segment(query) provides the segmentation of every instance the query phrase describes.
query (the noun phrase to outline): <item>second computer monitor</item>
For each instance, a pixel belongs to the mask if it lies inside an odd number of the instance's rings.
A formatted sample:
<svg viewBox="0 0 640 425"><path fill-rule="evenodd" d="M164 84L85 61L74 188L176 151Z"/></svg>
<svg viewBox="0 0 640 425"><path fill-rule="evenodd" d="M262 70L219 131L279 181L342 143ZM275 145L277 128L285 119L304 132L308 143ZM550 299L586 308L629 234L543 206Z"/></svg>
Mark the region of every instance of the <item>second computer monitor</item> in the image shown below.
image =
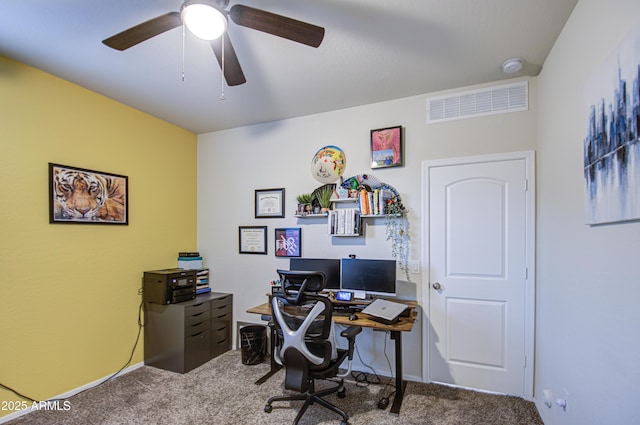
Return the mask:
<svg viewBox="0 0 640 425"><path fill-rule="evenodd" d="M363 291L370 295L385 295L396 296L396 260L390 260L356 259L346 258L342 259L341 274L341 289L351 291Z"/></svg>
<svg viewBox="0 0 640 425"><path fill-rule="evenodd" d="M290 258L290 270L319 271L323 272L326 275L327 281L325 289L330 290L336 290L340 289L340 259L325 259L303 258Z"/></svg>

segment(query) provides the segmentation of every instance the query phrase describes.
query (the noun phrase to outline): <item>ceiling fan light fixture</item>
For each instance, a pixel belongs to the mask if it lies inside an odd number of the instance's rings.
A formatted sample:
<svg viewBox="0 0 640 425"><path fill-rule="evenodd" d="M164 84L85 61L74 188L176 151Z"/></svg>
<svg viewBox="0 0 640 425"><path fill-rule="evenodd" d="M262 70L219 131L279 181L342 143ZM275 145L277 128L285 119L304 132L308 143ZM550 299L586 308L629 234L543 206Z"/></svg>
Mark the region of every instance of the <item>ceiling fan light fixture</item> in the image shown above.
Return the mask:
<svg viewBox="0 0 640 425"><path fill-rule="evenodd" d="M181 13L182 21L191 32L196 36L204 40L213 40L218 38L227 30L227 20L220 10L203 1L186 1L183 6Z"/></svg>

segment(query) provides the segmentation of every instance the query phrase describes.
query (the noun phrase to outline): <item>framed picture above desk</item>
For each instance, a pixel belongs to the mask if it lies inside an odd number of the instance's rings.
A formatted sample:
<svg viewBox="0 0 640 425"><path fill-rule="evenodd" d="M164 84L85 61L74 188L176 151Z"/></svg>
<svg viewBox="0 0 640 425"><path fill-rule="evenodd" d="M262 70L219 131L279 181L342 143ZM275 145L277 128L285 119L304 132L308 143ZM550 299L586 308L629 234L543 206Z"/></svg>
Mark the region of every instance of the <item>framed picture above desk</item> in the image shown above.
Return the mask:
<svg viewBox="0 0 640 425"><path fill-rule="evenodd" d="M265 189L255 190L255 218L284 218L285 216L284 208L285 202L285 188L280 188L278 189Z"/></svg>
<svg viewBox="0 0 640 425"><path fill-rule="evenodd" d="M239 254L267 254L267 226L239 226Z"/></svg>

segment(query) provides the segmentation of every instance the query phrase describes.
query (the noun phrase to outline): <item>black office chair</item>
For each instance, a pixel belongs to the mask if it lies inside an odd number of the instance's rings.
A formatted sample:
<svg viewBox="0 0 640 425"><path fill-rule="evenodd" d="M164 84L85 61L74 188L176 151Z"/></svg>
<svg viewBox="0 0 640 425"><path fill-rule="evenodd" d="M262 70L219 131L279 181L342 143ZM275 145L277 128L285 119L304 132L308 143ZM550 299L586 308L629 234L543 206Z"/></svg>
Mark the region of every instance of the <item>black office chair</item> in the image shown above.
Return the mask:
<svg viewBox="0 0 640 425"><path fill-rule="evenodd" d="M276 396L269 399L264 409L269 414L272 410L272 403L278 401L305 400L293 423L296 425L310 405L316 403L340 415L343 419L341 425L348 425L348 415L341 409L321 398L332 393L337 393L339 398L344 398L346 394L343 377L350 374L356 336L363 329L359 326L351 326L339 334L348 339L348 350L336 348L333 338L332 304L327 297L319 294L326 284L326 276L320 271L295 271L277 270L282 284L281 291L272 296L273 324L277 338L274 354L275 361L285 367L285 388L303 393L287 396ZM315 391L315 379L339 378L336 386L319 391ZM348 371L343 374L338 374L340 365L348 358Z"/></svg>

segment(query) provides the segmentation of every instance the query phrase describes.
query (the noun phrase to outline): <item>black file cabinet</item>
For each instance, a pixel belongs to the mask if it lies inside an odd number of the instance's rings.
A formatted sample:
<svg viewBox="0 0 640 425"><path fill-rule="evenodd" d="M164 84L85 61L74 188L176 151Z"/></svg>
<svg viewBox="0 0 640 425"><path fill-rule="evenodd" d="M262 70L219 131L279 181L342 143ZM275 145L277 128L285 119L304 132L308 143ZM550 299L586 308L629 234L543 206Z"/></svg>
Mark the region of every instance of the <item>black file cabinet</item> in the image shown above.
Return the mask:
<svg viewBox="0 0 640 425"><path fill-rule="evenodd" d="M163 305L152 303L145 303L144 361L146 365L181 373L185 373L205 363L211 359L231 349L232 312L233 294L211 292L199 295L195 299L176 304Z"/></svg>

